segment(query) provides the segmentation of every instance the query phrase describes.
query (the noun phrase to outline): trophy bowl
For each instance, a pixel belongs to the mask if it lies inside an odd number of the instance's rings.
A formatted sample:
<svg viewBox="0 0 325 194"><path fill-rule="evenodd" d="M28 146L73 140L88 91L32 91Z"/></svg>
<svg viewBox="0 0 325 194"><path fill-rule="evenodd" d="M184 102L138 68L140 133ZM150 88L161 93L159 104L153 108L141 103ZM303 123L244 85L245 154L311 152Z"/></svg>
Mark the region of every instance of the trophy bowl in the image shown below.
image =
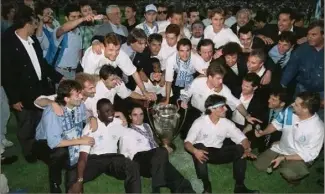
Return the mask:
<svg viewBox="0 0 325 194"><path fill-rule="evenodd" d="M179 107L173 104L166 104L168 105L160 104L156 104L151 108L147 108L147 113L149 122L154 133L162 145L170 148L175 149L175 147L171 144L174 139L178 136L182 127L184 123L187 111L186 109L184 114L183 119L181 119L181 115L179 113Z"/></svg>

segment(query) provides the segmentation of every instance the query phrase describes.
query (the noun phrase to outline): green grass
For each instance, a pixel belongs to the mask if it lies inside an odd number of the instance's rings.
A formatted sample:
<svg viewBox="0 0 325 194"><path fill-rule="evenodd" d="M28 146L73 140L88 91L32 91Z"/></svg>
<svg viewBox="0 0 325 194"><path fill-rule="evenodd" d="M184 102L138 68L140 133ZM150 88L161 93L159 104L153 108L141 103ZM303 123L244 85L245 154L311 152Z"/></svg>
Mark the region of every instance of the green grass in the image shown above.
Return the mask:
<svg viewBox="0 0 325 194"><path fill-rule="evenodd" d="M15 142L15 146L7 150L11 154L16 154L19 156L19 160L14 164L2 167L4 173L8 179L8 183L11 190L25 189L30 193L46 193L49 191L48 186L48 174L46 166L40 161L35 164L27 164L20 153L20 148L15 133L17 127L15 117L11 117L8 126L8 133L7 138ZM249 161L248 163L245 182L248 187L254 189L258 189L263 193L323 193L324 189L315 183L318 179L324 176L319 174L314 170L318 167L323 166L323 161L319 159L310 170L312 173L297 186L291 186L286 183L277 172L269 175L263 172L258 172ZM178 149L170 158L170 160L183 175L190 180L195 190L200 193L202 192L202 184L197 180L192 160L190 156L182 150L182 142L179 140L175 142ZM233 192L232 164L216 165L209 165L210 180L211 178L214 193L229 193ZM95 180L84 185L85 193L124 193L123 181L120 181L105 175L102 175ZM150 179L144 179L143 177L142 182L143 193L150 193L151 184ZM169 189L162 189L162 192L169 192Z"/></svg>

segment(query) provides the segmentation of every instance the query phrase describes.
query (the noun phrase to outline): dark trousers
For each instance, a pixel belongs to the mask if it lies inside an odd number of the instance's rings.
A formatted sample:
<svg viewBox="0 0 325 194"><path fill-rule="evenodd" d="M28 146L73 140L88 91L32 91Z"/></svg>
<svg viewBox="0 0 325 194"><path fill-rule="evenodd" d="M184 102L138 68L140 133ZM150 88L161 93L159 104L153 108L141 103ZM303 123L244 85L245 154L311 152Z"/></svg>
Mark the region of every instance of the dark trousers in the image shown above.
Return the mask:
<svg viewBox="0 0 325 194"><path fill-rule="evenodd" d="M62 170L66 168L65 181L65 186L67 190L67 184L69 181L69 175L70 171L69 162L69 152L67 147L57 148L51 149L48 145L46 140L38 140L40 141L36 141L33 147L33 151L36 155L38 159L43 161L48 167L48 171L50 187L50 191L51 193L55 192L52 189L53 184L56 184L59 188L62 182Z"/></svg>
<svg viewBox="0 0 325 194"><path fill-rule="evenodd" d="M160 187L165 187L169 188L172 193L195 193L192 188L190 182L182 176L174 166L169 162L169 158L167 148L160 147L147 151L139 152L134 156L133 161L137 162L140 169L140 173L142 177L152 178L152 191L155 193L159 192Z"/></svg>
<svg viewBox="0 0 325 194"><path fill-rule="evenodd" d="M233 176L236 182L236 184L242 184L244 183L246 168L246 160L241 158L244 152L244 148L240 145L225 146L225 147L220 148L206 147L201 143L193 145L197 149L204 150L208 152L207 157L209 158L207 162L200 163L195 157L196 156L192 155L196 171L197 177L203 181L204 186L204 190L208 192L212 192L212 189L208 174L208 163L213 164L224 164L228 163L233 162Z"/></svg>
<svg viewBox="0 0 325 194"><path fill-rule="evenodd" d="M189 106L187 112L184 124L182 127L180 134L181 139L185 139L194 121L202 115L202 112L199 110L195 108L191 105L190 106L190 102L189 101L188 106Z"/></svg>
<svg viewBox="0 0 325 194"><path fill-rule="evenodd" d="M18 124L17 137L21 146L23 155L27 156L32 154L32 150L33 144L35 141L35 135L37 126L40 120L42 115L42 111L40 110L36 110L22 109L22 112L14 111L14 113L17 119Z"/></svg>
<svg viewBox="0 0 325 194"><path fill-rule="evenodd" d="M89 155L83 178L85 183L91 181L95 179L99 176L104 173L109 176L112 176L119 180L124 180L125 193L141 193L141 179L138 167L136 163L127 158L120 154L103 154L101 155ZM74 168L72 173L69 174L70 177L67 179L72 180L68 183L68 187L71 187L77 180L77 168Z"/></svg>

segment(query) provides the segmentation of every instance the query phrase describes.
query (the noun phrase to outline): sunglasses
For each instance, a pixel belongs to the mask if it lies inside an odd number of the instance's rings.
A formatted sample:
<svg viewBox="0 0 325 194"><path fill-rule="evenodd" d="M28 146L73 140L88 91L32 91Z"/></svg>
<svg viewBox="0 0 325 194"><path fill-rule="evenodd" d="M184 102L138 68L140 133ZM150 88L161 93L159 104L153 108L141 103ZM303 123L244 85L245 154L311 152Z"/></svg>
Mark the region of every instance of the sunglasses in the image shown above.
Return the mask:
<svg viewBox="0 0 325 194"><path fill-rule="evenodd" d="M164 13L162 14L167 14L167 11L159 11L156 13L160 14Z"/></svg>

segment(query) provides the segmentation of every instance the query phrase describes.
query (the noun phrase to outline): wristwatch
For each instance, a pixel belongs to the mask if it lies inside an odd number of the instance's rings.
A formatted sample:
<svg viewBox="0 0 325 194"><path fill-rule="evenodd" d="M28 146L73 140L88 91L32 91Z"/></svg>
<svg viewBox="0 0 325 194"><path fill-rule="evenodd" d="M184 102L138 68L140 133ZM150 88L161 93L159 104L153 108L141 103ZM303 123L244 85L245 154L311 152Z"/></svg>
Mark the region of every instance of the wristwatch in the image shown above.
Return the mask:
<svg viewBox="0 0 325 194"><path fill-rule="evenodd" d="M83 178L78 178L77 181L81 183L83 182Z"/></svg>

